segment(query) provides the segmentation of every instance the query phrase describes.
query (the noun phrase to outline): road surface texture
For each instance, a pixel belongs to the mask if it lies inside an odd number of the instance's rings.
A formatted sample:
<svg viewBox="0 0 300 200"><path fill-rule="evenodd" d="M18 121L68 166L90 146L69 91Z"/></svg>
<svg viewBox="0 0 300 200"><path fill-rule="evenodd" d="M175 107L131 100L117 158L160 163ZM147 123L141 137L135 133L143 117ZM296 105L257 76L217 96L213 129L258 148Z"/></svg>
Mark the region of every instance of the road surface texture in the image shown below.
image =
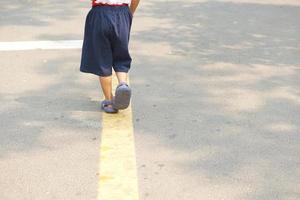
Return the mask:
<svg viewBox="0 0 300 200"><path fill-rule="evenodd" d="M159 0L141 1L140 7L134 17L131 39L131 52L134 59L130 79L133 90L132 114L135 149L139 200L300 200L300 2L296 0L185 0ZM101 199L98 193L100 156L99 151L101 140L103 114L100 110L101 93L96 76L79 73L79 66L81 50L77 48L56 50L0 51L0 200L117 200L113 199ZM0 42L58 40L82 40L83 28L90 1L32 0L0 1Z"/></svg>

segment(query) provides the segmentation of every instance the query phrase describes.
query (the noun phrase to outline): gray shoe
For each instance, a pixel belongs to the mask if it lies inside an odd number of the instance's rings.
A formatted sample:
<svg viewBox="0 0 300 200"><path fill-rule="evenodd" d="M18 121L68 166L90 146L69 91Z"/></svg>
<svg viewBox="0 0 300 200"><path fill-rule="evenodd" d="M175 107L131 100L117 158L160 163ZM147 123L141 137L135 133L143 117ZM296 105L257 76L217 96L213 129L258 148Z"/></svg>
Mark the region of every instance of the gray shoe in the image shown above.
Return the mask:
<svg viewBox="0 0 300 200"><path fill-rule="evenodd" d="M120 83L117 87L115 93L115 97L113 103L113 108L120 110L128 108L128 107L130 103L131 94L131 90L128 85L129 84L124 83Z"/></svg>
<svg viewBox="0 0 300 200"><path fill-rule="evenodd" d="M108 100L103 100L101 103L101 109L107 113L113 114L118 112L118 110L113 107L108 107L111 105L113 106L113 102Z"/></svg>

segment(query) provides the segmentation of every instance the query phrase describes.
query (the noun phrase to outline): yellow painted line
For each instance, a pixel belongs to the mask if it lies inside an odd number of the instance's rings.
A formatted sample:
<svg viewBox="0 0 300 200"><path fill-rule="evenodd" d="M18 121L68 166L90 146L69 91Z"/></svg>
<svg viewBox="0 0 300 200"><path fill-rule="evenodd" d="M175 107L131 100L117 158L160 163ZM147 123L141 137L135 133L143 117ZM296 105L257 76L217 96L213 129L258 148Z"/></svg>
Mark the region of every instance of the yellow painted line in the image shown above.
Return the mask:
<svg viewBox="0 0 300 200"><path fill-rule="evenodd" d="M98 196L98 200L138 200L138 184L136 163L135 148L134 138L131 105L128 109L121 111L117 114L109 114L103 113L102 131L100 153L100 158ZM114 76L113 87L114 89L117 84L116 78Z"/></svg>

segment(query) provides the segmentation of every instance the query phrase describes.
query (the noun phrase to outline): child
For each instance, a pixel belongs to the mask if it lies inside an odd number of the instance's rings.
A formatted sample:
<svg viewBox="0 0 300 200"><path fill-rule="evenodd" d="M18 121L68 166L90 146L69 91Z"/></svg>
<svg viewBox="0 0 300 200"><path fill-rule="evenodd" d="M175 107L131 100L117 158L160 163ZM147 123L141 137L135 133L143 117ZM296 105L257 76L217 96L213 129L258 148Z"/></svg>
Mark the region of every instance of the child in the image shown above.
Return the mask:
<svg viewBox="0 0 300 200"><path fill-rule="evenodd" d="M92 8L89 12L86 18L84 38L81 61L80 71L82 72L91 73L99 76L100 83L105 97L105 100L101 102L101 108L107 113L117 113L118 110L125 109L130 105L131 91L127 83L128 72L131 64L131 59L128 48L132 18L135 11L139 3L139 0L92 0ZM112 68L114 69L119 83L116 89L115 96L112 93Z"/></svg>

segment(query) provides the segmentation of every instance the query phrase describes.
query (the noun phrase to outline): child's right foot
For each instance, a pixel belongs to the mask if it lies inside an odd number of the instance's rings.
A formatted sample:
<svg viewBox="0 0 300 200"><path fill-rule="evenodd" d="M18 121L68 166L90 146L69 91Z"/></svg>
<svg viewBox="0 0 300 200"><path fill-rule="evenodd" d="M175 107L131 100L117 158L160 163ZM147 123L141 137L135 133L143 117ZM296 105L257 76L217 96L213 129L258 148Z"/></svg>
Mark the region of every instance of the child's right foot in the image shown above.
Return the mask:
<svg viewBox="0 0 300 200"><path fill-rule="evenodd" d="M113 103L113 108L120 110L128 108L128 107L130 103L131 94L131 90L127 84L125 83L120 83L117 87L116 89L115 96Z"/></svg>

